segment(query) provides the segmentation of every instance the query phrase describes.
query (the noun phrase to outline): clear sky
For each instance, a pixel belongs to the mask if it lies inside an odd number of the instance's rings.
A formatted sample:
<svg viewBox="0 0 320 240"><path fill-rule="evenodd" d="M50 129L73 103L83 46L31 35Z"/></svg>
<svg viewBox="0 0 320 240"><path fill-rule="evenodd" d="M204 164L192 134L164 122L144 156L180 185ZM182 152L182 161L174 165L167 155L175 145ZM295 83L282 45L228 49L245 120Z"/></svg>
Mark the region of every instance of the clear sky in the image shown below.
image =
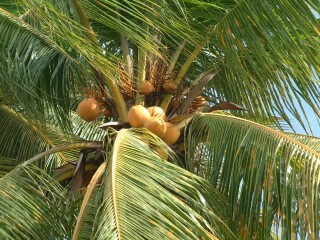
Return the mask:
<svg viewBox="0 0 320 240"><path fill-rule="evenodd" d="M305 103L303 104L304 108L304 112L305 111L312 129L314 136L319 137L320 137L320 126L318 122L317 123L317 118L312 109ZM298 133L302 134L306 134L306 133L302 127L297 120L296 120L292 117L289 118L292 119L293 127L294 125L294 130ZM311 133L309 131L307 135L311 135ZM307 126L307 122L305 125ZM290 114L289 115L290 117Z"/></svg>

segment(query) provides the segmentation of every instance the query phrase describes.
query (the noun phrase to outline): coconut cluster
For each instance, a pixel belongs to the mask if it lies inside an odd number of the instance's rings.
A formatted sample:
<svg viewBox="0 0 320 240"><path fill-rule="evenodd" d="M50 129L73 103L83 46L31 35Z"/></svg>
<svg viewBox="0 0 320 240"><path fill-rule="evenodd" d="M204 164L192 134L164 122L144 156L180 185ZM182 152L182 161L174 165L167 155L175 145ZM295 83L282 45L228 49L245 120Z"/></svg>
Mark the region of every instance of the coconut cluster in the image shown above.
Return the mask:
<svg viewBox="0 0 320 240"><path fill-rule="evenodd" d="M132 127L138 128L142 127L146 128L153 133L165 141L169 145L170 145L176 142L180 135L180 129L176 126L170 122L166 122L166 117L165 113L161 107L155 106L147 108L141 105L136 105L131 107L128 113L128 117L129 123Z"/></svg>

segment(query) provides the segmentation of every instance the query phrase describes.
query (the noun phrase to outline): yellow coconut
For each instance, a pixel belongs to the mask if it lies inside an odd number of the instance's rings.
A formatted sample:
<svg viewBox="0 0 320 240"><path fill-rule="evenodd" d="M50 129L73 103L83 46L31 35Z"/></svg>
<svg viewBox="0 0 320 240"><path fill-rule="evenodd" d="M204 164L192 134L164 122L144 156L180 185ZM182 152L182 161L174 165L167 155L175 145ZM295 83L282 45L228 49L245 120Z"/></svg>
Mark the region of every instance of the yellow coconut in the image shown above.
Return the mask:
<svg viewBox="0 0 320 240"><path fill-rule="evenodd" d="M170 145L176 142L178 139L180 135L180 130L177 126L170 122L165 122L166 127L166 131L162 139L163 139L164 143L165 142L169 145Z"/></svg>
<svg viewBox="0 0 320 240"><path fill-rule="evenodd" d="M157 117L152 117L145 122L143 126L156 135L161 138L163 137L166 131L166 126L164 120L160 117L159 117L155 116Z"/></svg>
<svg viewBox="0 0 320 240"><path fill-rule="evenodd" d="M166 118L166 115L163 109L157 106L151 106L153 107L149 107L148 110L150 113L151 117L161 117L165 122Z"/></svg>
<svg viewBox="0 0 320 240"><path fill-rule="evenodd" d="M144 123L151 117L149 112L146 108L141 105L135 105L130 108L128 112L128 118L129 124L133 127L140 128L138 127L143 127Z"/></svg>
<svg viewBox="0 0 320 240"><path fill-rule="evenodd" d="M89 98L82 100L79 104L77 108L77 114L83 119L88 122L90 122L98 118L99 114L100 114L100 110L98 102L93 98Z"/></svg>

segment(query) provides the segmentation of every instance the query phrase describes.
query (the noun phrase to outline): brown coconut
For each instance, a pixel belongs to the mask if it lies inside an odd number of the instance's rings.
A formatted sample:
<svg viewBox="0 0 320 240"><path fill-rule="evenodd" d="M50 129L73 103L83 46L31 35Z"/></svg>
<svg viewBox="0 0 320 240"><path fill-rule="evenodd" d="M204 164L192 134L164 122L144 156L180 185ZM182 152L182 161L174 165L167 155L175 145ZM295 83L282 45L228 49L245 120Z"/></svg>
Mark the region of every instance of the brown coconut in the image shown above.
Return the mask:
<svg viewBox="0 0 320 240"><path fill-rule="evenodd" d="M166 93L168 93L172 94L177 92L177 88L178 88L177 84L171 79L168 79L164 81L162 87Z"/></svg>
<svg viewBox="0 0 320 240"><path fill-rule="evenodd" d="M145 81L140 85L139 92L142 95L149 95L154 92L155 89L153 85L150 81Z"/></svg>
<svg viewBox="0 0 320 240"><path fill-rule="evenodd" d="M133 127L140 128L138 127L143 127L144 123L151 117L149 112L146 108L141 105L135 105L130 108L128 112L128 118L129 124Z"/></svg>
<svg viewBox="0 0 320 240"><path fill-rule="evenodd" d="M161 138L163 137L166 131L166 126L164 120L160 117L159 117L155 116L157 117L152 117L145 122L143 126L156 135Z"/></svg>
<svg viewBox="0 0 320 240"><path fill-rule="evenodd" d="M103 114L105 117L109 117L112 116L112 113L109 109L105 108L103 112Z"/></svg>
<svg viewBox="0 0 320 240"><path fill-rule="evenodd" d="M166 115L163 109L157 106L154 106L147 108L150 113L151 117L161 117L165 122L166 116Z"/></svg>
<svg viewBox="0 0 320 240"><path fill-rule="evenodd" d="M180 135L180 130L177 126L170 122L165 122L166 127L166 131L162 139L163 139L164 143L165 142L169 145L174 144L178 139Z"/></svg>
<svg viewBox="0 0 320 240"><path fill-rule="evenodd" d="M98 102L93 98L86 98L80 102L77 108L77 114L83 119L88 122L90 122L98 118L99 114L100 114L100 110Z"/></svg>

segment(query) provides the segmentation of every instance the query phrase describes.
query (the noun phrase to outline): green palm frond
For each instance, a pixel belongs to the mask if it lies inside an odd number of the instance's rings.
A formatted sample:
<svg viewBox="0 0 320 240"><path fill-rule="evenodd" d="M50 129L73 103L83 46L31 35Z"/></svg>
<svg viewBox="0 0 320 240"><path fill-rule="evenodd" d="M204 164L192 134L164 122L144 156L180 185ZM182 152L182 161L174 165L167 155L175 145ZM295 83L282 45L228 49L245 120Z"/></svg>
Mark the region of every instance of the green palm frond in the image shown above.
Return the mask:
<svg viewBox="0 0 320 240"><path fill-rule="evenodd" d="M113 1L108 1L104 0L95 2L88 0L80 2L84 10L84 12L91 20L100 24L100 29L99 27L96 32L105 31L107 36L101 35L108 40L119 39L119 32L125 36L131 41L137 45L153 52L158 48L163 48L165 43L170 44L178 44L177 40L184 39L194 42L196 36L200 37L195 29L194 30L188 22L189 16L186 16L187 13L179 1L125 1L121 2L112 0ZM101 25L103 25L105 29L102 29Z"/></svg>
<svg viewBox="0 0 320 240"><path fill-rule="evenodd" d="M0 149L0 156L1 162L0 167L0 171L7 172L13 168L16 165L40 153L67 143L86 140L97 141L102 141L107 132L99 128L97 124L88 123L83 120L77 115L73 113L71 118L72 122L72 129L73 133L71 134L62 130L55 119L50 119L50 124L40 125L26 120L24 116L3 105L0 108L0 145L2 146ZM60 151L54 155L49 156L46 162L45 166L50 167L57 167L64 163L77 160L79 156L78 150L72 151ZM11 148L13 144L15 147Z"/></svg>
<svg viewBox="0 0 320 240"><path fill-rule="evenodd" d="M67 197L63 188L58 184L49 176L36 167L30 167L26 168L19 168L0 178L0 239L66 239L71 231L66 223L68 222L67 215L64 211L66 205L65 201Z"/></svg>
<svg viewBox="0 0 320 240"><path fill-rule="evenodd" d="M59 119L63 126L68 126L68 115L71 104L72 95L75 95L79 87L83 86L83 80L86 73L82 71L79 65L81 61L74 58L64 49L59 46L51 39L46 35L20 19L0 8L0 29L1 33L0 40L0 89L7 89L2 94L6 102L12 106L23 108L25 114L30 118L34 118L39 121L43 121L50 110Z"/></svg>
<svg viewBox="0 0 320 240"><path fill-rule="evenodd" d="M22 115L5 106L1 105L0 108L0 146L1 144L0 153L0 158L7 158L14 159L16 165L27 159L35 155L48 149L62 144L77 139L76 137L65 133L60 129L53 126L44 125L44 126L33 123L29 121ZM78 152L70 152L68 153L61 153L50 157L47 167L50 166L50 162L55 166L70 160L76 160L78 157Z"/></svg>
<svg viewBox="0 0 320 240"><path fill-rule="evenodd" d="M121 130L114 141L112 151L107 154L107 162L101 186L97 186L96 190L91 186L90 194L83 203L82 209L89 209L77 220L81 222L76 230L81 232L74 233L74 239L199 239L236 239L235 235L229 231L228 224L224 222L223 217L228 208L220 193L213 190L208 182L162 159L152 148L160 144L162 151L168 150L166 146L144 129L129 130ZM93 212L92 203L96 204Z"/></svg>
<svg viewBox="0 0 320 240"><path fill-rule="evenodd" d="M6 0L2 0L0 3L0 8L2 8L9 12L18 16L19 15L20 15L23 10L23 5L22 1Z"/></svg>
<svg viewBox="0 0 320 240"><path fill-rule="evenodd" d="M93 141L99 141L103 140L106 134L106 131L102 130L99 126L99 121L95 122L91 122L89 123L80 118L78 115L73 112L72 111L71 116L71 117L73 132L76 136L82 139Z"/></svg>
<svg viewBox="0 0 320 240"><path fill-rule="evenodd" d="M312 136L305 135L292 133L285 133L285 134L298 141L304 144L315 151L319 153L320 153L320 138Z"/></svg>
<svg viewBox="0 0 320 240"><path fill-rule="evenodd" d="M2 157L0 154L0 178L9 172L13 170L16 166L16 159L14 158Z"/></svg>
<svg viewBox="0 0 320 240"><path fill-rule="evenodd" d="M319 87L317 81L319 77L319 65L317 53L320 43L315 39L319 34L319 25L309 7L319 3L312 0L307 1L299 0L294 2L290 1L254 1L244 0L235 2L234 6L216 23L207 51L212 59L212 64L223 69L217 77L211 81L208 93L213 102L226 101L234 102L246 107L250 115L258 117L265 116L269 117L280 116L289 123L290 121L283 109L287 109L303 125L304 118L307 118L301 106L300 98L304 99L316 112L319 107ZM208 64L207 57L203 59L202 67Z"/></svg>
<svg viewBox="0 0 320 240"><path fill-rule="evenodd" d="M186 137L188 148L188 169L209 180L213 186L223 193L229 200L233 211L230 217L235 224L231 227L234 231L238 231L243 238L270 239L272 226L281 239L288 239L294 236L303 239L315 239L319 237L319 206L320 154L303 144L284 134L250 121L227 115L215 114L202 114L194 118L189 127L189 132Z"/></svg>

